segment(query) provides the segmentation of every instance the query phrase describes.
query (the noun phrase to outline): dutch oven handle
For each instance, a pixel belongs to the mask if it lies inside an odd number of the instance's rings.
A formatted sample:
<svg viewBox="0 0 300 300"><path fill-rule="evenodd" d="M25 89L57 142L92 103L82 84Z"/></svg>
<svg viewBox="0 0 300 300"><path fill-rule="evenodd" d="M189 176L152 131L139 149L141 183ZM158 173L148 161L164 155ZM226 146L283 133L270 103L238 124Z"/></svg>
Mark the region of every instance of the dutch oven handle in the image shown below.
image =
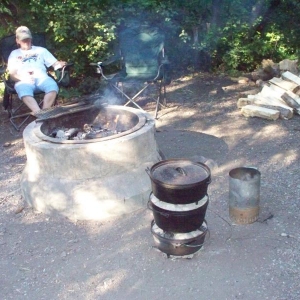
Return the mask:
<svg viewBox="0 0 300 300"><path fill-rule="evenodd" d="M185 244L186 243L180 244L184 246L193 248L194 247L201 247L205 244L206 244L207 241L204 241L203 243L199 245L195 245ZM208 234L208 240L210 237L210 233L209 229L207 229L207 233L205 234Z"/></svg>
<svg viewBox="0 0 300 300"><path fill-rule="evenodd" d="M195 247L202 247L205 243L204 241L202 244L198 245L193 245L186 244L184 243L180 245L183 246L184 246L192 248Z"/></svg>
<svg viewBox="0 0 300 300"><path fill-rule="evenodd" d="M149 196L149 199L147 203L147 208L150 210L160 214L166 217L167 219L169 216L169 214L168 213L164 213L156 210L154 209L153 208L150 204L151 200L150 199L153 192L151 192Z"/></svg>
<svg viewBox="0 0 300 300"><path fill-rule="evenodd" d="M178 167L174 169L182 175L187 176L187 175L186 171L182 168L180 167Z"/></svg>

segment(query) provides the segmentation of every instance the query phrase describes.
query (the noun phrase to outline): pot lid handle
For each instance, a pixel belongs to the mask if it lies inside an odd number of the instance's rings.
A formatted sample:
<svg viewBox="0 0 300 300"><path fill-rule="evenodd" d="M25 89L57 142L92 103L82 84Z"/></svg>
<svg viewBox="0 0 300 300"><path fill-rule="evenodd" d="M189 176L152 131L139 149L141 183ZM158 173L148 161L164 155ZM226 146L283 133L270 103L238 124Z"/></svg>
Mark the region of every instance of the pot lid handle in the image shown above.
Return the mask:
<svg viewBox="0 0 300 300"><path fill-rule="evenodd" d="M186 171L182 168L180 167L178 167L174 169L182 175L187 176L187 175Z"/></svg>

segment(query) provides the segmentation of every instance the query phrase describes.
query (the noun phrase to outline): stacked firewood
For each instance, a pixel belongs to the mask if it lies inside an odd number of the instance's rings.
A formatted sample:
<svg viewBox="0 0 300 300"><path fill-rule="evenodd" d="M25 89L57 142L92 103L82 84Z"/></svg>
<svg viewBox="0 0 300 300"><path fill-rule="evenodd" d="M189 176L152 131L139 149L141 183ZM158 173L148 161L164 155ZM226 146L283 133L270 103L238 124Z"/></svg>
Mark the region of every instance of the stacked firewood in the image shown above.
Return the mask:
<svg viewBox="0 0 300 300"><path fill-rule="evenodd" d="M300 77L289 71L285 71L280 77L275 77L263 83L262 90L258 94L252 95L248 95L247 98L242 98L238 99L237 105L241 112L246 117L258 117L270 120L275 120L279 118L286 119L291 119L296 114L300 115Z"/></svg>

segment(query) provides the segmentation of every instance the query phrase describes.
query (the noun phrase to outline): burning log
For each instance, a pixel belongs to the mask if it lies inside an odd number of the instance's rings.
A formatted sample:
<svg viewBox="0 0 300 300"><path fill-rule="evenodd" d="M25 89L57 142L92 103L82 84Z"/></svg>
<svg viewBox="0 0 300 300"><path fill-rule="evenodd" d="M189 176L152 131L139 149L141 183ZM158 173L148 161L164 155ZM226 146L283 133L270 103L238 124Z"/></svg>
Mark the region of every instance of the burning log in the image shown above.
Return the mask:
<svg viewBox="0 0 300 300"><path fill-rule="evenodd" d="M118 114L114 120L114 127L113 131L117 131L116 130L118 124L119 116Z"/></svg>
<svg viewBox="0 0 300 300"><path fill-rule="evenodd" d="M106 123L105 128L110 131L114 131L116 130L119 118L119 115L115 115L117 116L112 120L111 120Z"/></svg>
<svg viewBox="0 0 300 300"><path fill-rule="evenodd" d="M116 130L117 128L119 117L119 115L115 115L117 116L111 121L108 121L104 127L100 124L95 125L89 124L84 124L82 129L76 128L68 128L70 129L62 128L56 128L51 132L50 136L53 137L64 140L79 140L92 139L101 138L120 133Z"/></svg>

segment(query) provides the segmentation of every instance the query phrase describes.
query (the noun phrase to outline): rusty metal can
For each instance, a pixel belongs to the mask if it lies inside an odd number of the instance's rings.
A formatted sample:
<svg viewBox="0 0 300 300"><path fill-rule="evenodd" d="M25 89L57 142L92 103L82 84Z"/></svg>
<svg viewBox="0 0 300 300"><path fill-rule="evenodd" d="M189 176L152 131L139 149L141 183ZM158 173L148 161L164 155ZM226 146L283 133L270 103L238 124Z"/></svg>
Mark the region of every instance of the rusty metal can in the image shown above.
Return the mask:
<svg viewBox="0 0 300 300"><path fill-rule="evenodd" d="M234 223L239 224L250 224L254 222L258 219L259 213L260 191L260 182L261 174L256 168L250 167L240 167L234 169L229 172L229 214L230 218Z"/></svg>

